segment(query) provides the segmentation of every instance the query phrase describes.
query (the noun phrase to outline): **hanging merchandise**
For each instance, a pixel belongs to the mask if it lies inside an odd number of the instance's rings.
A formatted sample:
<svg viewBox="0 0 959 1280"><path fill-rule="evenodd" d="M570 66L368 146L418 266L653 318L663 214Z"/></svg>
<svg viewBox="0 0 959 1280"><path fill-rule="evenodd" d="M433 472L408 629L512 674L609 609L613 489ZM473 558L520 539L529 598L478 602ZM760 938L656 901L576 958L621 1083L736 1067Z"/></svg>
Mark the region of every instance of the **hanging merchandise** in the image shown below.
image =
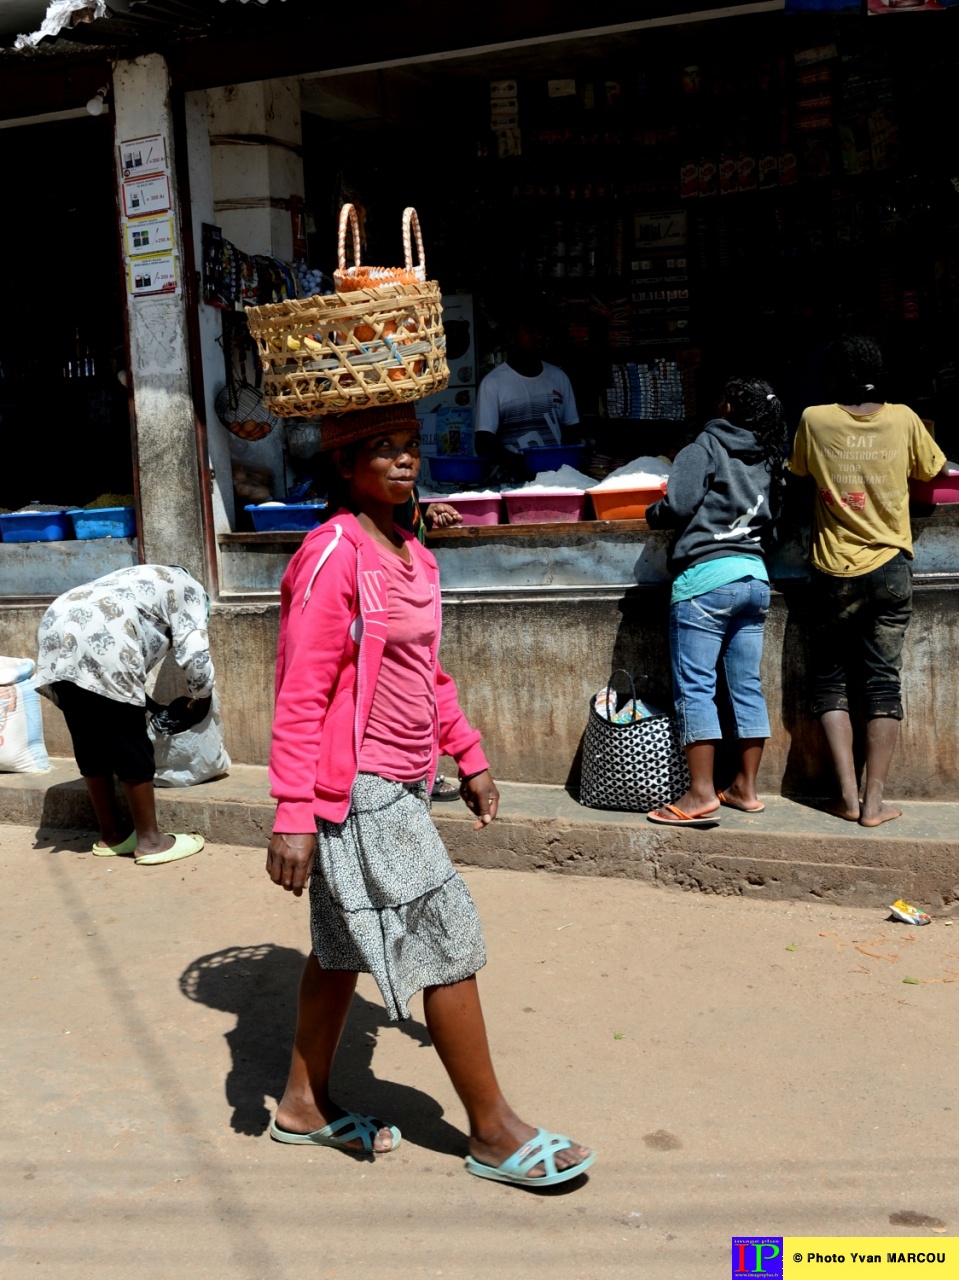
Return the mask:
<svg viewBox="0 0 959 1280"><path fill-rule="evenodd" d="M608 417L644 420L683 420L686 415L683 380L677 364L671 361L657 360L651 365L631 363L612 366L612 385L606 390Z"/></svg>
<svg viewBox="0 0 959 1280"><path fill-rule="evenodd" d="M258 384L260 375L259 365L253 352L249 333L240 316L233 312L225 312L223 319L223 334L221 340L224 352L226 382L215 397L215 410L221 422L231 433L244 440L253 441L263 439L272 431L278 420L270 411L258 386L249 384L246 377L246 359L249 352L258 371L255 376ZM236 366L238 361L240 368L239 377Z"/></svg>
<svg viewBox="0 0 959 1280"><path fill-rule="evenodd" d="M360 263L358 223L352 204L341 210L336 293L247 309L250 331L257 343L264 371L264 390L267 407L281 417L304 417L417 400L445 388L449 380L439 284L427 280L422 238L415 209L407 208L402 216L405 264L402 268L371 268ZM346 268L346 231L352 232L355 264ZM416 237L419 262L413 263L412 236Z"/></svg>

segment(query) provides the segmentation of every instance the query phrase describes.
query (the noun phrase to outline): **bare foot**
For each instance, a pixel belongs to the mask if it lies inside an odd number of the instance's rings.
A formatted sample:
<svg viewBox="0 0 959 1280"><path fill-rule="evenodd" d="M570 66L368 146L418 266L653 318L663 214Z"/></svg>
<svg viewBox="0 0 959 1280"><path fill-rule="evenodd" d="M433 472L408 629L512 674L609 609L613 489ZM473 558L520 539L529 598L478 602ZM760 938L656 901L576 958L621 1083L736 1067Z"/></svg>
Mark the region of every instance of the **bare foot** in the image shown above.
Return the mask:
<svg viewBox="0 0 959 1280"><path fill-rule="evenodd" d="M854 809L850 808L844 801L841 800L835 803L825 806L823 811L849 822L860 822L861 812L858 804Z"/></svg>
<svg viewBox="0 0 959 1280"><path fill-rule="evenodd" d="M715 793L702 795L688 791L679 798L673 802L673 806L681 811L691 818L700 818L712 816L719 811L720 805L718 797ZM675 814L658 809L654 811L654 816L663 817L668 820L675 820Z"/></svg>
<svg viewBox="0 0 959 1280"><path fill-rule="evenodd" d="M478 1162L495 1168L500 1166L526 1144L536 1145L537 1130L515 1118L494 1135L472 1136L470 1140L470 1154ZM578 1165L591 1154L590 1149L575 1143L569 1147L554 1153L554 1160L558 1172ZM527 1175L531 1179L544 1177L547 1169L540 1163L533 1166Z"/></svg>
<svg viewBox="0 0 959 1280"><path fill-rule="evenodd" d="M761 812L765 806L754 792L750 794L743 793L734 785L721 792L717 792L717 796L723 804L730 808L736 809L745 812Z"/></svg>
<svg viewBox="0 0 959 1280"><path fill-rule="evenodd" d="M275 1122L279 1128L285 1131L298 1134L308 1134L323 1128L339 1119L346 1114L345 1110L332 1103L321 1112L315 1105L302 1107L297 1110L281 1101L275 1116ZM382 1155L392 1150L393 1140L390 1128L378 1119L374 1119L378 1131L373 1139L373 1151ZM343 1149L361 1152L365 1150L364 1142L359 1137L341 1144Z"/></svg>
<svg viewBox="0 0 959 1280"><path fill-rule="evenodd" d="M859 819L860 826L869 827L875 827L889 821L902 817L902 810L890 805L882 803L876 813L864 809Z"/></svg>

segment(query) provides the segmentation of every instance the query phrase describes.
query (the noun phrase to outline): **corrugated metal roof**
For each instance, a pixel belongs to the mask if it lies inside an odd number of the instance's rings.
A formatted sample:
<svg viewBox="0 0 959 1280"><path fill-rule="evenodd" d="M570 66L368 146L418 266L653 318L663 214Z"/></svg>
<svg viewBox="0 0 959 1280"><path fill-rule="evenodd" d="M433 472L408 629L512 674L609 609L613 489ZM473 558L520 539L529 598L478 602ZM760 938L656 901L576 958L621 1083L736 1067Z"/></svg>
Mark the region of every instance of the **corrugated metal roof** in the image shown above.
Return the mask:
<svg viewBox="0 0 959 1280"><path fill-rule="evenodd" d="M29 0L20 0L17 9L0 24L0 43L21 55L42 54L69 55L78 45L88 51L92 47L128 52L149 48L157 48L219 32L241 33L253 26L235 6L249 6L252 14L268 4L270 0L199 0L43 0L38 4ZM12 19L17 14L36 23L30 30L14 30ZM286 0L271 0L275 5Z"/></svg>

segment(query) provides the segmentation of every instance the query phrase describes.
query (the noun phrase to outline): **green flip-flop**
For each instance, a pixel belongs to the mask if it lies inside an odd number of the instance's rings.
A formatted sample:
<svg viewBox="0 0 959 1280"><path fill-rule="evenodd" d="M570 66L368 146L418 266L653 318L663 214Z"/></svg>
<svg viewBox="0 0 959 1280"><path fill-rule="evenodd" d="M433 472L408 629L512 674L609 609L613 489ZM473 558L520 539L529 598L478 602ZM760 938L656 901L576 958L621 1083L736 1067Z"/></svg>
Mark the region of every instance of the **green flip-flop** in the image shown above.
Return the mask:
<svg viewBox="0 0 959 1280"><path fill-rule="evenodd" d="M495 1167L481 1163L471 1156L467 1156L465 1162L468 1171L478 1177L533 1188L553 1186L570 1180L584 1173L595 1161L597 1152L592 1152L580 1162L566 1169L558 1170L555 1161L555 1154L574 1145L573 1141L565 1136L538 1129L536 1137L528 1141L499 1166ZM546 1171L543 1176L530 1176L530 1170L541 1163Z"/></svg>
<svg viewBox="0 0 959 1280"><path fill-rule="evenodd" d="M109 856L128 855L135 852L137 841L137 834L135 829L125 840L115 846L103 846L95 843L92 847L92 853L97 856L105 857Z"/></svg>
<svg viewBox="0 0 959 1280"><path fill-rule="evenodd" d="M379 1126L373 1118L346 1110L344 1115L320 1129L303 1134L285 1130L278 1126L275 1119L271 1123L269 1131L271 1138L282 1143L297 1145L314 1145L344 1149L354 1154L388 1154L391 1152L376 1152L372 1143L381 1127L389 1128L392 1140L391 1153L401 1145L401 1133L395 1126ZM346 1144L359 1138L363 1144L362 1152L354 1148L348 1148Z"/></svg>

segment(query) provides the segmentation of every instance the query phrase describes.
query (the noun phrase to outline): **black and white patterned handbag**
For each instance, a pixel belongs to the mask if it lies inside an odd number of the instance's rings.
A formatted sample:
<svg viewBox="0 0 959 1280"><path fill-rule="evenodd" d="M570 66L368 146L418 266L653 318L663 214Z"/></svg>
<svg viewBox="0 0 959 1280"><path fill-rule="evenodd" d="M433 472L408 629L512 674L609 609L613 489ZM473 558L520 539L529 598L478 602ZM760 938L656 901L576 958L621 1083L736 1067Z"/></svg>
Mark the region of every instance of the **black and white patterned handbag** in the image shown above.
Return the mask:
<svg viewBox="0 0 959 1280"><path fill-rule="evenodd" d="M666 713L655 714L623 724L614 723L598 714L595 696L590 699L589 719L584 737L580 794L580 803L588 807L645 812L673 802L689 787L690 779L686 759L674 720ZM628 673L621 670L612 673L608 688L610 692L616 675L626 676L635 703L635 685Z"/></svg>

